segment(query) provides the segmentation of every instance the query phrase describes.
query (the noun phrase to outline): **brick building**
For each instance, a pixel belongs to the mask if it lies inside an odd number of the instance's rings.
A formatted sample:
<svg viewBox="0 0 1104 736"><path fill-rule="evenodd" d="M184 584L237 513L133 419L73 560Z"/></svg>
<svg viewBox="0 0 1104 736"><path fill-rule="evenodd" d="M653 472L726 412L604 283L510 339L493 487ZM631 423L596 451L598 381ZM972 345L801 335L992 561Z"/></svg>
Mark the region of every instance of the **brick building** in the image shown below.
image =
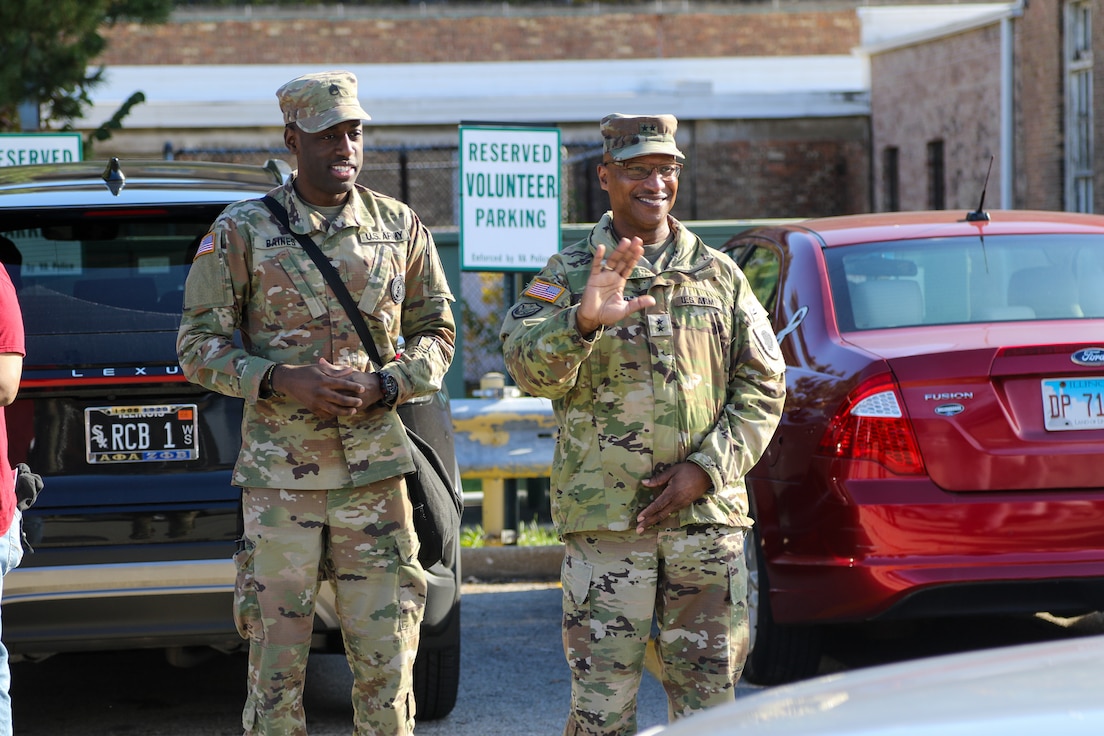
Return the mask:
<svg viewBox="0 0 1104 736"><path fill-rule="evenodd" d="M596 122L606 112L668 111L680 116L680 139L689 163L676 215L684 219L817 216L902 207L956 206L975 203L990 155L996 160L990 192L1003 196L1006 136L1008 92L999 62L1006 46L1005 17L1016 17L1016 58L1024 61L1015 79L1017 97L1054 95L1058 69L1053 3L1035 3L1025 11L1007 3L885 4L870 0L797 0L717 5L661 2L636 7L457 5L180 10L165 25L120 24L106 29L108 84L94 93L88 129L108 119L135 90L147 97L125 120L125 129L97 147L97 155L161 155L168 148L200 157L262 158L282 149L272 90L306 69L340 66L357 71L373 119L365 143L374 149L373 186L408 198L435 225L456 222L448 172L458 124L466 120L540 123L560 127L568 156L566 221L593 221L605 206L603 194L592 187ZM1016 117L1017 157L1039 158L1061 108L1046 103ZM1050 206L1064 169L1049 166L1018 182L1023 196ZM399 155L416 173L395 175Z"/></svg>
<svg viewBox="0 0 1104 736"><path fill-rule="evenodd" d="M356 71L373 122L366 130L366 146L380 148L384 159L403 148L422 164L422 189L405 192L432 225L453 225L452 197L426 183L430 167L445 170L457 139L457 125L466 120L549 124L559 128L568 154L572 202L565 213L566 221L592 221L606 207L603 193L592 186L598 118L609 112L672 112L680 118L679 141L690 159L675 216L692 219L812 216L866 211L871 207L869 113L864 60L851 51L860 43L860 23L851 1L714 5L660 2L626 10L567 5L548 8L500 5L296 9L179 10L164 26L122 24L105 29L108 84L93 92L94 105L84 124L91 129L112 115L133 92L142 91L147 99L126 118L125 129L95 148L95 155L160 156L167 146L205 157L252 148L254 159L283 148L273 91L284 81L306 70L339 66ZM380 160L372 186L400 195L385 162Z"/></svg>
<svg viewBox="0 0 1104 736"><path fill-rule="evenodd" d="M1093 28L1092 19L1104 12L1103 0L1053 0L1003 3L972 19L863 48L870 58L874 209L976 208L991 157L994 163L985 201L988 207L1104 212L1104 193L1093 185L1098 168L1094 153L1102 144L1104 129L1095 126L1104 97L1092 93L1096 67L1092 48L1104 46L1100 31Z"/></svg>

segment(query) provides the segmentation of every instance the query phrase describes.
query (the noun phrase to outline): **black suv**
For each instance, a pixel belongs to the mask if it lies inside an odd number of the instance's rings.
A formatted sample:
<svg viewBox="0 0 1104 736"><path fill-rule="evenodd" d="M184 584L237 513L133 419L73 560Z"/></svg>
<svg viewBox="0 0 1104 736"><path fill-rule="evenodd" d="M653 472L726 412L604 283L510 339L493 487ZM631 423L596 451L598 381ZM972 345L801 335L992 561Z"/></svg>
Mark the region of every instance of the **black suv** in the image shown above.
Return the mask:
<svg viewBox="0 0 1104 736"><path fill-rule="evenodd" d="M285 161L272 160L265 167L194 162L116 161L0 168L0 257L16 285L27 332L27 351L19 397L7 411L11 463L25 462L45 479L45 489L25 518L25 531L33 551L4 581L3 638L14 657L37 657L60 652L164 647L171 663L187 663L200 648L236 650L243 646L232 621L233 553L241 533L240 490L231 485L231 469L240 447L241 401L204 390L184 380L175 352L184 281L198 241L227 203L263 195L291 173ZM460 660L460 590L456 563L428 569L429 593L414 677L419 719L426 720L447 716L456 702ZM412 410L422 415L411 420L450 466L456 467L448 399L442 394ZM324 585L317 607L314 644L317 651L341 652L342 643L331 590Z"/></svg>

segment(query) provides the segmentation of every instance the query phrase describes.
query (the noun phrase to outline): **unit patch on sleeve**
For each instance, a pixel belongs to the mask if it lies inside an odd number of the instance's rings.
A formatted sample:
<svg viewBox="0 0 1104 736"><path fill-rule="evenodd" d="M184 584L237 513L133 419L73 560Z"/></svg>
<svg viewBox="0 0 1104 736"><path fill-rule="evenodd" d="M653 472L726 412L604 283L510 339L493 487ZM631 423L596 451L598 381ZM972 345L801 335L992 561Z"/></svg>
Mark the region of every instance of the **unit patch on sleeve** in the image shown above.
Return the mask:
<svg viewBox="0 0 1104 736"><path fill-rule="evenodd" d="M523 293L524 295L553 304L566 290L564 287L555 284L541 279L534 279L527 289Z"/></svg>
<svg viewBox="0 0 1104 736"><path fill-rule="evenodd" d="M526 303L521 303L514 307L510 314L516 319L523 319L534 315L540 312L545 308L542 305L530 302L524 302Z"/></svg>
<svg viewBox="0 0 1104 736"><path fill-rule="evenodd" d="M776 360L781 358L780 347L778 343L774 332L769 322L762 320L752 325L751 332L755 339L760 350L770 358Z"/></svg>

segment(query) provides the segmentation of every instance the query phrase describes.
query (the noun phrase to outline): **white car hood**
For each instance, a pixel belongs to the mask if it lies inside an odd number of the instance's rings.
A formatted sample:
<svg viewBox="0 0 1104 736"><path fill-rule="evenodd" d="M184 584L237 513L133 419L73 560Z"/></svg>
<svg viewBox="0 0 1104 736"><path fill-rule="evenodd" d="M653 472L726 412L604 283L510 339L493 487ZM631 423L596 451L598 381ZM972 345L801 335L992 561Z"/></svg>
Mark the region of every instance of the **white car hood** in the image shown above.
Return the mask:
<svg viewBox="0 0 1104 736"><path fill-rule="evenodd" d="M1104 701L1099 690L1104 657L1104 635L1078 638L941 656L832 675L759 692L675 723L643 732L640 736L949 736L1004 736L1052 734L1075 736L1104 733Z"/></svg>

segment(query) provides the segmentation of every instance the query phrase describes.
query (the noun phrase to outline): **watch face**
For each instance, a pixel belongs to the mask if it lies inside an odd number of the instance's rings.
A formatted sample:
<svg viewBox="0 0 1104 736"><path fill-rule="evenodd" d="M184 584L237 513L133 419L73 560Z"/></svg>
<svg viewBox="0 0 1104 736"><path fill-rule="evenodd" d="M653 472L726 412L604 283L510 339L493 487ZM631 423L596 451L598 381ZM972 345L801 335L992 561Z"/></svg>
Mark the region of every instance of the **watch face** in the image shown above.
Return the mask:
<svg viewBox="0 0 1104 736"><path fill-rule="evenodd" d="M385 402L389 404L393 403L397 397L398 391L398 386L396 380L391 374L381 373L381 390Z"/></svg>

